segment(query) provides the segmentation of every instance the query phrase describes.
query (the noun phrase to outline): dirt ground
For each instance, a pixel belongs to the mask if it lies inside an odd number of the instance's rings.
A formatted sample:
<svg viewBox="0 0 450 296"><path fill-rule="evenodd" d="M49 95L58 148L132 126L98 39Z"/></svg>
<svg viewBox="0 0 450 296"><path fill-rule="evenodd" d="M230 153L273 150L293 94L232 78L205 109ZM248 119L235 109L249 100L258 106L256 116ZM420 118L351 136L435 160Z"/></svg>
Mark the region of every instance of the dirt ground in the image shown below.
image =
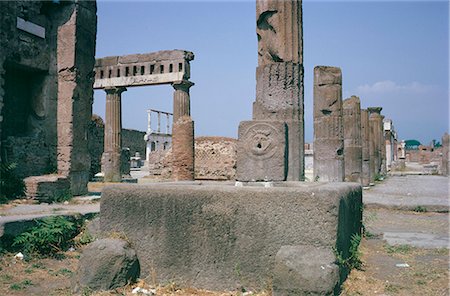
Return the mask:
<svg viewBox="0 0 450 296"><path fill-rule="evenodd" d="M362 253L363 270L353 270L343 287L342 295L434 295L438 296L450 295L449 284L449 249L428 249L416 248L405 245L389 246L379 237L363 238L360 249ZM78 251L64 253L64 259L46 259L32 258L28 260L19 260L14 258L14 254L5 254L0 257L0 295L9 296L42 295L55 296L74 295L70 290L71 278L76 271L79 255ZM175 283L162 287L160 287L141 281L134 285L107 292L93 293L85 290L82 295L102 296L123 295L144 295L131 293L132 289L138 286L149 290L155 287L157 295L194 295L205 296L250 295L238 291L218 292L190 289L180 289ZM253 295L263 296L270 295L270 291L253 291ZM395 265L407 263L409 267L399 267Z"/></svg>

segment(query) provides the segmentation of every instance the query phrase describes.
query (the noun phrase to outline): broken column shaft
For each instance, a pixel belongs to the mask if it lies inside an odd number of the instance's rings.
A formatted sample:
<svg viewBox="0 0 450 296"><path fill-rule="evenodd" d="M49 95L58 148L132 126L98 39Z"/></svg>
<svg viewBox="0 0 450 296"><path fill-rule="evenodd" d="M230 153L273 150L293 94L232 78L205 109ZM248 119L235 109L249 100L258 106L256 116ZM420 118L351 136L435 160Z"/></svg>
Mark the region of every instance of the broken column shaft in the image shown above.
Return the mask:
<svg viewBox="0 0 450 296"><path fill-rule="evenodd" d="M174 98L173 121L172 135L173 167L172 175L175 181L190 180L194 180L194 159L195 155L194 150L194 123L190 115L190 99L189 88L194 85L192 82L186 81L181 81L173 84L174 90Z"/></svg>
<svg viewBox="0 0 450 296"><path fill-rule="evenodd" d="M324 182L340 182L344 181L344 140L342 118L342 74L340 68L324 66L318 66L314 68L314 180Z"/></svg>
<svg viewBox="0 0 450 296"><path fill-rule="evenodd" d="M382 118L380 113L382 109L381 107L369 107L367 109L369 113L369 128L370 132L369 136L370 142L369 148L370 158L370 168L371 184L375 181L380 174L381 164L381 150L382 128Z"/></svg>
<svg viewBox="0 0 450 296"><path fill-rule="evenodd" d="M122 127L121 110L121 96L122 92L126 91L126 88L120 87L118 88L109 88L105 89L106 95L106 105L104 139L104 152L102 156L102 170L104 174L104 182L121 182L121 149L122 145L121 132Z"/></svg>
<svg viewBox="0 0 450 296"><path fill-rule="evenodd" d="M370 174L370 138L369 117L367 109L361 109L361 128L362 150L362 173L361 180L362 186L368 187L371 179Z"/></svg>
<svg viewBox="0 0 450 296"><path fill-rule="evenodd" d="M343 114L344 136L344 155L345 181L350 182L356 182L361 183L362 161L361 125L361 119L360 98L353 96L343 101Z"/></svg>

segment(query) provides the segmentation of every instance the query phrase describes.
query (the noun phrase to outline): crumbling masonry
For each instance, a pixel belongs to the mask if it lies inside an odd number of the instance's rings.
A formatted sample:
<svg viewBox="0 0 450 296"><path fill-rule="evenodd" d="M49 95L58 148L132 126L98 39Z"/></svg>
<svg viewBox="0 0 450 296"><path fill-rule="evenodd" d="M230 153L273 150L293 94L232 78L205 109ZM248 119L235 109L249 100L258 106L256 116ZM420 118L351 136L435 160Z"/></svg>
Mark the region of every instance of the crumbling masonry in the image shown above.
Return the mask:
<svg viewBox="0 0 450 296"><path fill-rule="evenodd" d="M19 177L37 176L58 172L58 179L69 178L71 194L78 195L87 193L87 184L89 177L89 156L87 146L87 130L92 114L92 91L96 33L96 3L81 1L48 2L14 1L1 1L0 6L0 112L1 156L2 162L17 163L19 168L18 173ZM38 182L51 183L53 179L49 176L36 179L29 179L28 183L37 188Z"/></svg>

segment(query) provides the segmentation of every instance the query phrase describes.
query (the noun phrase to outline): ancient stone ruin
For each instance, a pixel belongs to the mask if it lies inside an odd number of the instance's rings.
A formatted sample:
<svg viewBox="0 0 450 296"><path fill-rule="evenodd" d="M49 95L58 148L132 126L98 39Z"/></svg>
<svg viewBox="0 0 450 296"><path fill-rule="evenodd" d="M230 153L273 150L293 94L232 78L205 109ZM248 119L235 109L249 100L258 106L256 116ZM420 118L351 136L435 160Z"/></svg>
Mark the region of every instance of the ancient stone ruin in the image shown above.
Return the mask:
<svg viewBox="0 0 450 296"><path fill-rule="evenodd" d="M228 290L244 285L259 289L272 282L273 295L309 294L314 295L328 295L337 292L348 271L344 265L337 265L336 251L343 258L350 256L351 235L360 234L362 214L362 189L359 184L351 183L297 182L304 179L302 27L301 22L301 1L274 1L257 1L258 67L256 77L257 96L253 110L253 120L240 122L237 152L237 182L164 182L145 185L116 185L105 188L102 194L100 221L102 231L124 233L135 248L141 267L141 278L154 273L160 282L174 281L212 290ZM341 170L338 181L344 181L341 77L340 69L333 68L317 85L333 95L331 105L337 112L336 125L324 120L324 130L338 129L330 132L339 144L338 159ZM183 137L191 138L191 124L185 117L186 112L174 113L173 152L190 159L192 151L176 151L175 131L179 122ZM186 107L189 99L186 89L191 85L180 85L180 94L175 95L176 101ZM180 167L179 175L190 172L190 166ZM324 131L322 139L330 138ZM327 113L328 108L320 107Z"/></svg>
<svg viewBox="0 0 450 296"><path fill-rule="evenodd" d="M343 114L344 136L344 143L345 176L344 181L362 183L361 173L362 175L362 151L361 128L361 117L360 98L353 96L343 101Z"/></svg>
<svg viewBox="0 0 450 296"><path fill-rule="evenodd" d="M344 181L344 135L342 119L342 74L340 69L336 67L320 66L314 67L314 180L324 182L340 182Z"/></svg>
<svg viewBox="0 0 450 296"><path fill-rule="evenodd" d="M382 156L381 151L382 147L382 143L384 143L383 126L383 119L380 113L382 109L381 107L369 107L367 109L369 113L369 139L370 141L369 145L370 161L370 170L371 184L375 181L376 177L380 175L382 162L381 159Z"/></svg>
<svg viewBox="0 0 450 296"><path fill-rule="evenodd" d="M242 181L295 181L304 180L304 139L303 104L303 49L302 10L301 1L256 1L257 16L258 64L256 72L256 100L253 105L253 120L241 122L239 126L237 180Z"/></svg>
<svg viewBox="0 0 450 296"><path fill-rule="evenodd" d="M190 61L195 58L192 52L177 50L161 51L153 53L106 57L96 60L95 69L96 75L94 89L104 89L106 93L105 144L102 160L102 170L104 174L104 180L110 182L121 182L120 160L122 147L121 132L122 128L121 115L121 96L127 87L146 86L150 85L171 84L174 88L172 143L174 151L173 176L174 180L194 180L194 123L190 116L190 103L189 88L194 84L189 81L190 75Z"/></svg>
<svg viewBox="0 0 450 296"><path fill-rule="evenodd" d="M367 109L361 109L361 132L362 154L362 173L361 178L362 186L366 187L370 185L371 176L370 165L370 138L369 117Z"/></svg>
<svg viewBox="0 0 450 296"><path fill-rule="evenodd" d="M30 177L26 182L31 191L46 187L45 192L35 192L40 196L47 194L56 194L63 184L71 184L66 189L76 196L87 193L90 163L88 150L87 131L92 113L92 91L96 33L96 2L24 1L7 1L0 3L1 14L0 19L0 107L1 161L8 163L17 163L19 168L18 177L41 176L37 178ZM51 191L48 183L57 182ZM62 181L65 177L69 182Z"/></svg>

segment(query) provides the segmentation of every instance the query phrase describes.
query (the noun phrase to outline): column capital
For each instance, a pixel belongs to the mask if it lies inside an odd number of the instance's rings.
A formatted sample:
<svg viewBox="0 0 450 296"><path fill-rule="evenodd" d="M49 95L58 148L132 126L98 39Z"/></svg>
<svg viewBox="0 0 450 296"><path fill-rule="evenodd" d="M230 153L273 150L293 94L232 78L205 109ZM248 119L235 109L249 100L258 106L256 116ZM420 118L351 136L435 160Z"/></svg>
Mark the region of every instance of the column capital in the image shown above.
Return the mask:
<svg viewBox="0 0 450 296"><path fill-rule="evenodd" d="M109 88L104 88L105 92L109 95L113 95L118 94L120 95L123 92L127 90L125 87L107 87Z"/></svg>
<svg viewBox="0 0 450 296"><path fill-rule="evenodd" d="M368 107L367 110L369 113L370 114L380 114L382 110L382 107Z"/></svg>
<svg viewBox="0 0 450 296"><path fill-rule="evenodd" d="M180 80L182 81L177 81L172 83L172 87L173 86L175 90L180 90L188 92L190 87L194 85L196 85L192 82L187 80Z"/></svg>

